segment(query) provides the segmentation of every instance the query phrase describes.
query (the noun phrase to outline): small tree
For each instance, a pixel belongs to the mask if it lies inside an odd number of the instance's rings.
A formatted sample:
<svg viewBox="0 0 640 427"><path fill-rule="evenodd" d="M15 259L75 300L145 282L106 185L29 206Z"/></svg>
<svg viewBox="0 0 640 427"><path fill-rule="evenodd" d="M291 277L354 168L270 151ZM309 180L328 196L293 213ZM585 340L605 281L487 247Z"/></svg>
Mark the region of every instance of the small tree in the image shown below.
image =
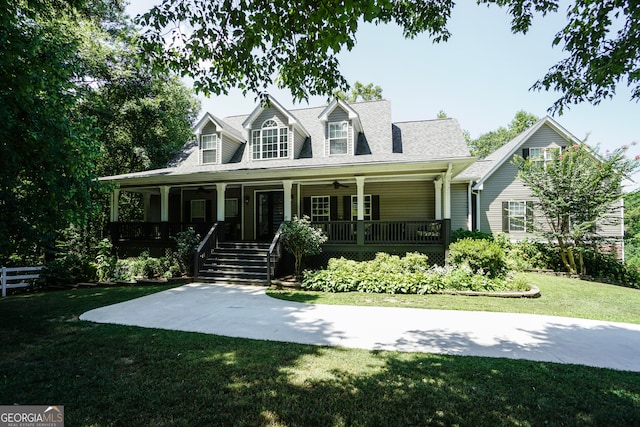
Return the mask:
<svg viewBox="0 0 640 427"><path fill-rule="evenodd" d="M291 253L294 257L295 261L294 273L296 277L300 277L302 272L302 261L304 256L317 254L322 251L321 245L328 240L322 229L313 227L308 216L303 216L301 219L295 216L292 221L285 223L283 227L281 236L285 249Z"/></svg>
<svg viewBox="0 0 640 427"><path fill-rule="evenodd" d="M638 161L625 158L626 145L603 157L599 156L584 144L574 144L561 151L557 149L552 152L552 160L547 162L540 159L525 159L516 155L513 162L519 169L518 176L538 200L535 205L543 215L546 222L546 227L539 227L534 223L534 230L547 237L550 242L558 244L563 264L570 273L587 274L582 254L584 249L602 239L598 234L598 225L620 221L619 215L612 214L618 207L617 203L622 197L622 181L637 169Z"/></svg>

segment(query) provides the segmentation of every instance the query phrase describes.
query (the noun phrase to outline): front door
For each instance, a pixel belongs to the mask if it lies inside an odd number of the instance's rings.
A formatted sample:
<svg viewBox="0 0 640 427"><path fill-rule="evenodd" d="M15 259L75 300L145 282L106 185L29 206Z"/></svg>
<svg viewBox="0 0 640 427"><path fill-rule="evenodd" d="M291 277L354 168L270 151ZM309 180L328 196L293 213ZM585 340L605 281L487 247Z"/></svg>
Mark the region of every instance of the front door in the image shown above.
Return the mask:
<svg viewBox="0 0 640 427"><path fill-rule="evenodd" d="M284 220L284 195L283 191L261 191L256 193L256 239L260 241L271 241L278 229L280 225Z"/></svg>

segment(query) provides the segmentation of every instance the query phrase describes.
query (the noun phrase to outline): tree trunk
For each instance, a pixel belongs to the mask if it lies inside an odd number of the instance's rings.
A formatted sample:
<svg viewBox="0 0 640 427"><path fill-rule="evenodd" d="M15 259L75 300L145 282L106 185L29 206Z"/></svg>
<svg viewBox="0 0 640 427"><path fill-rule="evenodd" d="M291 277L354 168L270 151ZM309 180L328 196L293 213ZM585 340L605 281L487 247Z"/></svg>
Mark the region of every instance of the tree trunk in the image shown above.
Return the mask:
<svg viewBox="0 0 640 427"><path fill-rule="evenodd" d="M565 267L569 273L574 274L576 273L575 259L574 259L571 247L566 245L562 238L557 238L560 249L560 253L561 259Z"/></svg>

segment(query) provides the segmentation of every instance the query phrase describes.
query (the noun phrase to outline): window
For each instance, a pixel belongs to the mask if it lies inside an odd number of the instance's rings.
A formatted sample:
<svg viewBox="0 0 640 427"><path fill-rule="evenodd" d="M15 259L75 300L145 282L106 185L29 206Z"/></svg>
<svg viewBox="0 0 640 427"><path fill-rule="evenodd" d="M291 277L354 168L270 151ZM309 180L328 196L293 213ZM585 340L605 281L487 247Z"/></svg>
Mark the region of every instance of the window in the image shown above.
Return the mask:
<svg viewBox="0 0 640 427"><path fill-rule="evenodd" d="M217 135L213 134L207 135L202 135L200 145L201 159L201 163L204 164L217 163Z"/></svg>
<svg viewBox="0 0 640 427"><path fill-rule="evenodd" d="M191 215L190 222L205 222L206 218L206 200L191 200Z"/></svg>
<svg viewBox="0 0 640 427"><path fill-rule="evenodd" d="M330 196L311 196L311 222L326 222L330 221L331 210L330 207Z"/></svg>
<svg viewBox="0 0 640 427"><path fill-rule="evenodd" d="M372 199L371 195L364 195L364 220L372 220ZM351 220L356 222L357 218L357 195L351 195Z"/></svg>
<svg viewBox="0 0 640 427"><path fill-rule="evenodd" d="M559 153L560 147L546 147L548 148L540 147L533 147L529 149L529 155L532 162L536 162L538 164L546 163L552 161L554 158L555 153Z"/></svg>
<svg viewBox="0 0 640 427"><path fill-rule="evenodd" d="M513 202L509 202L509 231L526 231L526 203L518 201L516 202L511 201Z"/></svg>
<svg viewBox="0 0 640 427"><path fill-rule="evenodd" d="M533 224L533 201L510 201L502 203L503 209L503 232L507 233L512 232L531 232Z"/></svg>
<svg viewBox="0 0 640 427"><path fill-rule="evenodd" d="M288 145L288 127L279 127L275 120L269 119L264 122L260 130L253 130L252 135L252 143L253 147L252 156L254 160L262 159L283 158L287 158L289 154Z"/></svg>
<svg viewBox="0 0 640 427"><path fill-rule="evenodd" d="M348 123L345 121L341 122L334 122L328 124L329 142L329 151L330 155L347 154L348 152Z"/></svg>

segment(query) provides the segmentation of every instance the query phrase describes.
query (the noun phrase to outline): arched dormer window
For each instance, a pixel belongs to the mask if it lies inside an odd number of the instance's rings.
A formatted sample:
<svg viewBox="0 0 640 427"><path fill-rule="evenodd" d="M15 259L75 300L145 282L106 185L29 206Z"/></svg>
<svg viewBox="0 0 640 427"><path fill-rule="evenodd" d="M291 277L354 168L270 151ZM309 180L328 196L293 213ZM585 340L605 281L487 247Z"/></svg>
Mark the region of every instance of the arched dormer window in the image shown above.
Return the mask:
<svg viewBox="0 0 640 427"><path fill-rule="evenodd" d="M289 156L288 143L288 135L289 129L286 127L279 127L278 123L272 119L267 119L262 125L260 129L256 129L252 131L252 156L253 160L280 158L286 158Z"/></svg>

